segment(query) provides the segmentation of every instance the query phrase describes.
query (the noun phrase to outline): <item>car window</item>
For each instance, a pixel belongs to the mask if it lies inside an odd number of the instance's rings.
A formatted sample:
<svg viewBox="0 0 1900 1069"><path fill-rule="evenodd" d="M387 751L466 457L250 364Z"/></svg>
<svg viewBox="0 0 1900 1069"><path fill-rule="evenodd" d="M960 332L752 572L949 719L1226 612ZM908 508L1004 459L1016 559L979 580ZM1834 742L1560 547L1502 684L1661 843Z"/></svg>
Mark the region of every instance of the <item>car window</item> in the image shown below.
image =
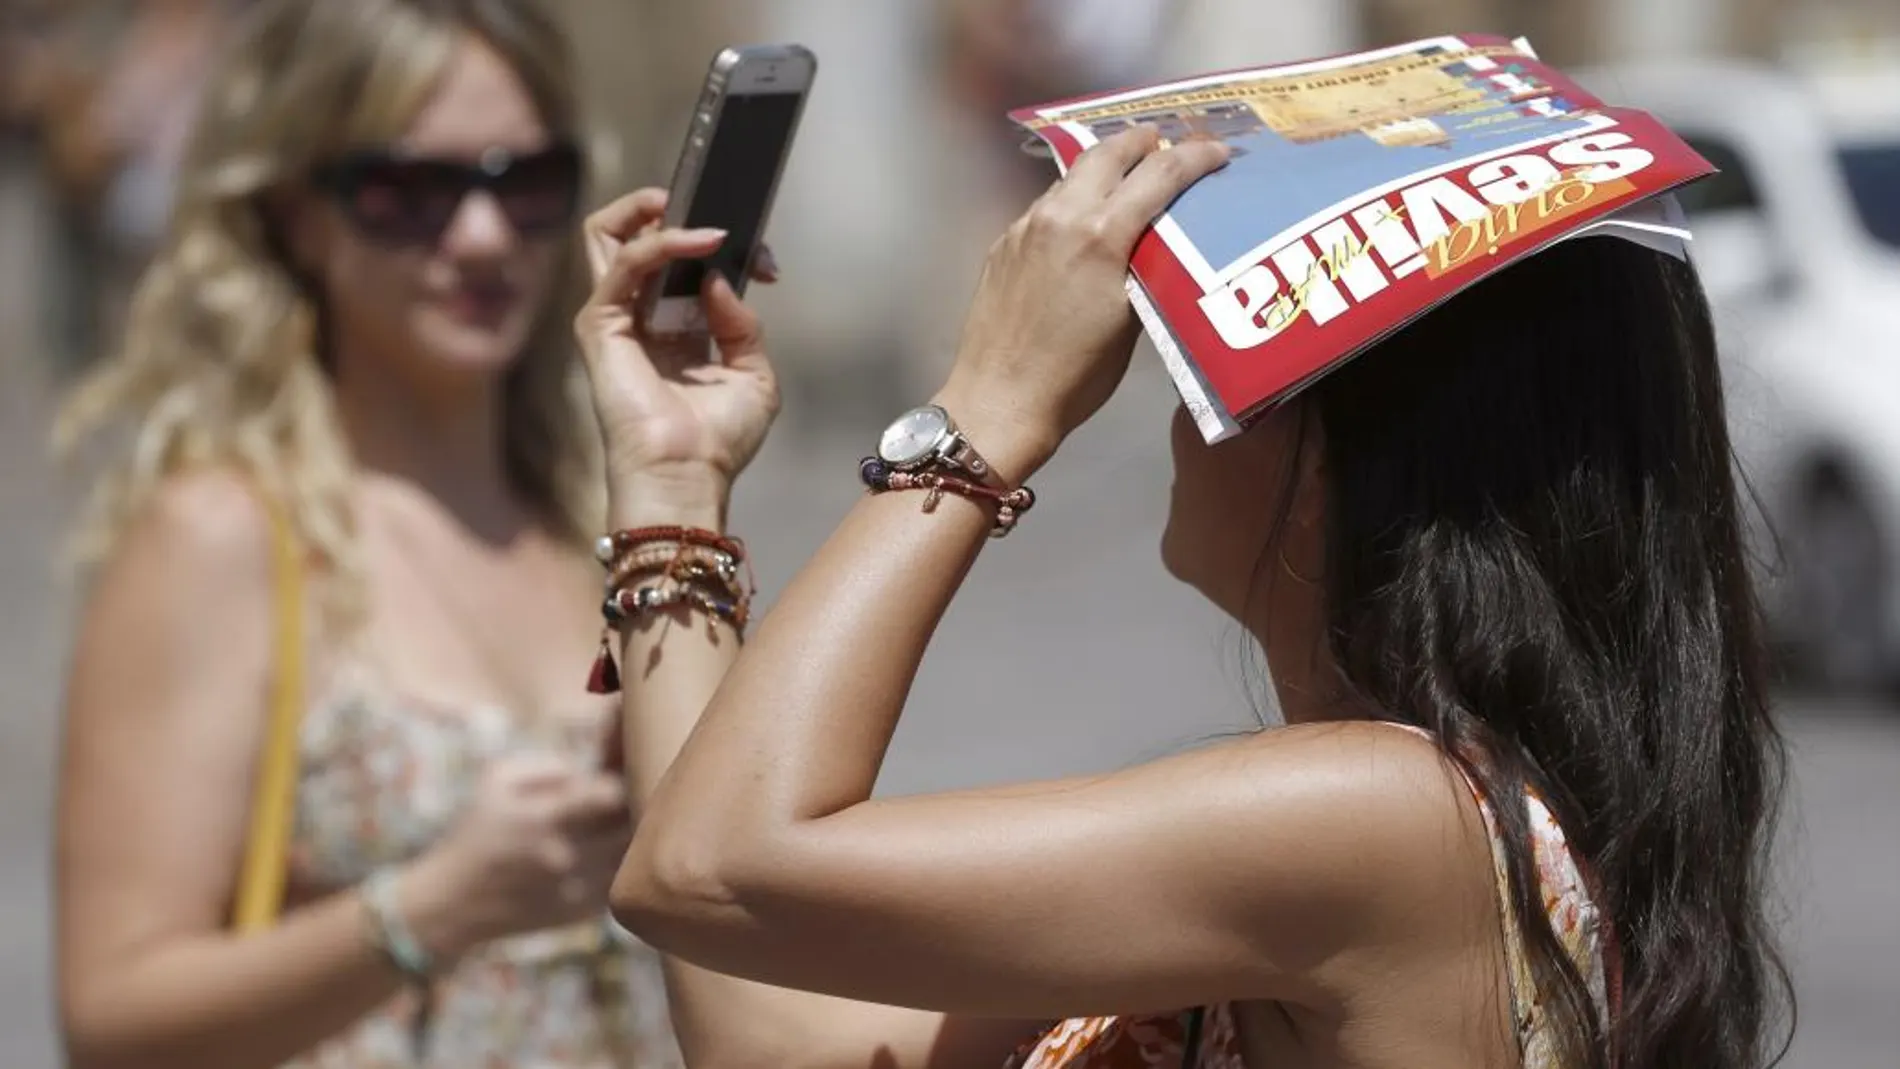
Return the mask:
<svg viewBox="0 0 1900 1069"><path fill-rule="evenodd" d="M1729 210L1760 210L1761 204L1751 169L1731 143L1719 138L1684 134L1684 139L1694 149L1718 169L1718 173L1683 187L1677 195L1686 213L1691 216Z"/></svg>
<svg viewBox="0 0 1900 1069"><path fill-rule="evenodd" d="M1871 237L1891 247L1900 248L1900 143L1863 143L1843 147L1839 153L1839 160L1857 213L1865 229Z"/></svg>

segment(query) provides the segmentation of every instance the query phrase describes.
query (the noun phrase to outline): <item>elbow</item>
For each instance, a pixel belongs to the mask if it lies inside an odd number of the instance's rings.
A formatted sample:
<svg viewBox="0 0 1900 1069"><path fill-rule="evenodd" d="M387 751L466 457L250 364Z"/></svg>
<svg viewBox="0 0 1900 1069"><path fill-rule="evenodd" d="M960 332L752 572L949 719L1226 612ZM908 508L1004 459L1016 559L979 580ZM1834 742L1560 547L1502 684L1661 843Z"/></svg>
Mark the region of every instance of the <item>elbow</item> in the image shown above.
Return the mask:
<svg viewBox="0 0 1900 1069"><path fill-rule="evenodd" d="M175 1018L154 1008L149 997L150 986L126 976L97 976L80 983L67 981L59 995L58 1021L67 1069L210 1069L246 1063L239 1052L191 1041L189 1028L176 1027Z"/></svg>
<svg viewBox="0 0 1900 1069"><path fill-rule="evenodd" d="M615 920L654 948L697 962L709 935L742 912L727 851L709 837L686 837L638 832L610 890L609 907Z"/></svg>
<svg viewBox="0 0 1900 1069"><path fill-rule="evenodd" d="M197 1059L159 1055L135 1045L110 1041L90 1042L68 1029L65 1034L66 1069L202 1069L207 1063Z"/></svg>
<svg viewBox="0 0 1900 1069"><path fill-rule="evenodd" d="M136 1043L122 1023L111 998L103 995L82 996L68 995L62 1002L60 1017L61 1035L68 1069L129 1069L164 1066L164 1060L155 1060L149 1046Z"/></svg>
<svg viewBox="0 0 1900 1069"><path fill-rule="evenodd" d="M65 1037L66 1066L70 1069L133 1069L141 1065L150 1066L155 1063L142 1062L133 1051L126 1049L116 1049L104 1044L90 1043L68 1030Z"/></svg>

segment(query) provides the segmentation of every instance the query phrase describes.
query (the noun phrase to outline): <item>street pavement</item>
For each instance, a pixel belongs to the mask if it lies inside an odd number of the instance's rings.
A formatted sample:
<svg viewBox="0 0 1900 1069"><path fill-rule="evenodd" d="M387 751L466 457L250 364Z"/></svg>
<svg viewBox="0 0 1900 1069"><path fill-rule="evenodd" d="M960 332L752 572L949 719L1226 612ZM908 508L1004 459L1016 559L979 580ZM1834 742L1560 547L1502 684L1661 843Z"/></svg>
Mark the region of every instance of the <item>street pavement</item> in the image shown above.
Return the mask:
<svg viewBox="0 0 1900 1069"><path fill-rule="evenodd" d="M989 547L931 649L880 789L903 793L1027 777L1111 769L1257 724L1267 682L1235 630L1162 574L1156 555L1169 475L1164 434L1169 390L1149 357L1126 389L1039 481L1040 505L1010 538ZM50 1021L49 842L62 676L74 616L72 593L52 571L53 550L75 506L74 485L55 475L42 458L52 390L35 352L32 303L34 203L0 168L0 1069L52 1069L58 1058ZM1788 1066L1794 1069L1896 1069L1900 1056L1900 709L1791 699L1780 708L1795 751L1794 794L1784 832L1779 881L1790 953L1802 999L1802 1027ZM756 553L760 582L768 601L856 496L855 463L879 422L854 416L828 421L794 412L740 494L733 523Z"/></svg>

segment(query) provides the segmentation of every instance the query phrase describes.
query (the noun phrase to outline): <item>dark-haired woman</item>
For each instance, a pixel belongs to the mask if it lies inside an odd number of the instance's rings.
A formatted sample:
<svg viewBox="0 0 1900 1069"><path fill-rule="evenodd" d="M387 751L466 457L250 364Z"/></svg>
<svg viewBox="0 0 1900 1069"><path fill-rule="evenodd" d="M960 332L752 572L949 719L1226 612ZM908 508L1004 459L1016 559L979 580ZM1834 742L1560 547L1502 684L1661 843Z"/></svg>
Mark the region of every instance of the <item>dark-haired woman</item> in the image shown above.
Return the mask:
<svg viewBox="0 0 1900 1069"><path fill-rule="evenodd" d="M930 406L894 422L865 474L872 486L740 651L732 582L655 562L698 559L655 538L717 543L728 488L771 416L755 323L727 323L724 368L708 372L650 359L624 308L657 265L704 240L649 227L651 210L632 197L592 220L591 245L616 251L579 323L612 459L613 568L636 837L613 890L617 916L671 956L669 989L688 1062L703 1067L1172 1066L1188 1052L1205 1066L1449 1068L1486 1066L1752 1069L1766 1062L1781 982L1762 916L1762 857L1776 798L1779 745L1766 706L1754 599L1745 572L1715 351L1698 285L1684 265L1616 239L1579 239L1482 283L1224 444L1208 449L1179 418L1166 565L1251 632L1268 656L1287 726L1106 776L894 799L870 794L928 640L975 557L1034 503L1021 489L1118 385L1136 332L1122 289L1131 244L1159 210L1224 158L1220 145L1157 146L1139 129L1101 143L1007 232L991 253L953 372Z"/></svg>

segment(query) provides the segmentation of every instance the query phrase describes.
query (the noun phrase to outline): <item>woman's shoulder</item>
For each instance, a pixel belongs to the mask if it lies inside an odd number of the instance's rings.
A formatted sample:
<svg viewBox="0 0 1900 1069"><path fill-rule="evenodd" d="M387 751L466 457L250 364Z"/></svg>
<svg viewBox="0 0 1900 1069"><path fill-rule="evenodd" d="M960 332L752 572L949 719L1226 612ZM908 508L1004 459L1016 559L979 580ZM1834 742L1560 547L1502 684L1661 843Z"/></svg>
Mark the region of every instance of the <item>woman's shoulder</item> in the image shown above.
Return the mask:
<svg viewBox="0 0 1900 1069"><path fill-rule="evenodd" d="M172 533L212 548L229 551L251 543L261 550L271 522L269 502L254 479L234 467L217 466L182 470L161 478L155 485L141 514L147 523L162 525Z"/></svg>
<svg viewBox="0 0 1900 1069"><path fill-rule="evenodd" d="M71 659L70 717L77 724L185 732L231 731L234 714L253 708L270 672L273 638L270 521L266 507L235 475L207 472L167 479L155 486L126 521L90 587Z"/></svg>
<svg viewBox="0 0 1900 1069"><path fill-rule="evenodd" d="M1490 840L1480 802L1455 764L1430 733L1401 724L1356 720L1274 727L1210 752L1200 774L1224 777L1237 795L1232 811L1247 810L1245 821L1256 842L1279 844L1279 856L1260 858L1258 864L1325 889L1334 906L1359 903L1358 922L1374 914L1413 915L1418 907L1435 901L1456 902L1491 880Z"/></svg>
<svg viewBox="0 0 1900 1069"><path fill-rule="evenodd" d="M265 566L270 556L274 523L270 505L254 480L234 468L216 467L178 472L159 481L126 524L123 535L131 544L148 543L183 565L208 558L241 575L251 566Z"/></svg>
<svg viewBox="0 0 1900 1069"><path fill-rule="evenodd" d="M207 468L166 476L123 516L93 583L95 599L113 600L114 592L159 594L171 590L188 591L194 603L207 610L262 599L269 587L274 523L269 506L252 481L233 469Z"/></svg>
<svg viewBox="0 0 1900 1069"><path fill-rule="evenodd" d="M1393 817L1416 815L1422 805L1428 810L1442 810L1448 802L1462 809L1467 790L1455 764L1430 732L1412 725L1386 721L1356 719L1276 726L1233 741L1226 747L1241 775L1252 777L1264 773L1300 777L1288 786L1293 794L1329 804L1348 801L1362 812L1390 810Z"/></svg>

